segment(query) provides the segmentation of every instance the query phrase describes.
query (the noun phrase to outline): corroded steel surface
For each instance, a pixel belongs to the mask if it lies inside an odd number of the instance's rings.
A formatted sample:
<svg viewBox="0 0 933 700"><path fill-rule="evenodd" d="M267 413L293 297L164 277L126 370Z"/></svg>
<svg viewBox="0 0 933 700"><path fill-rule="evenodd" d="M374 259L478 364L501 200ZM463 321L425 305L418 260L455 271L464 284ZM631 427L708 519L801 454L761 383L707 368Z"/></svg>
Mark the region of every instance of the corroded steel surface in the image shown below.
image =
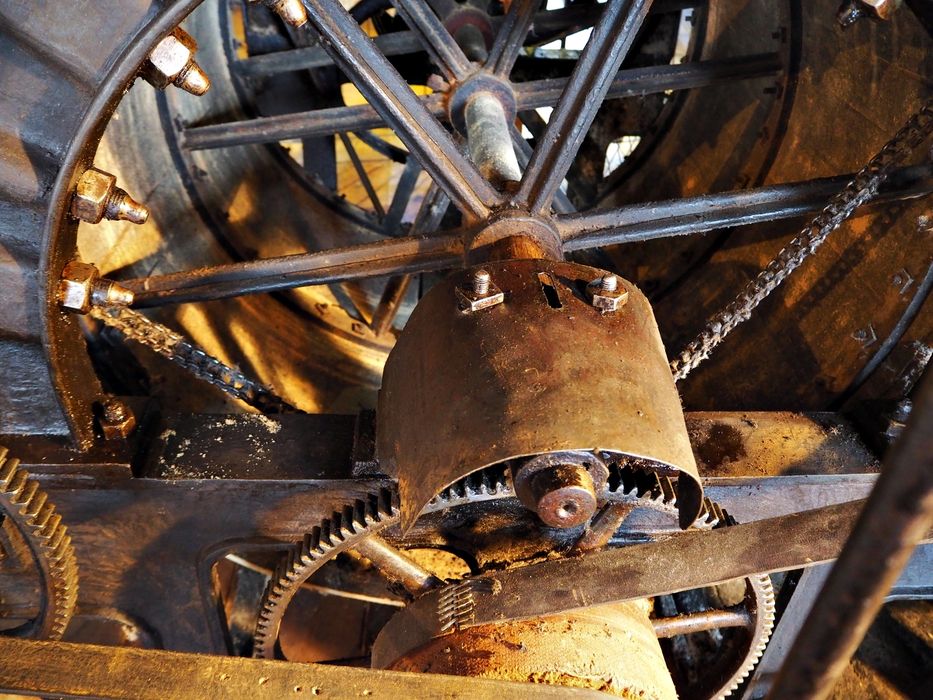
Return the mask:
<svg viewBox="0 0 933 700"><path fill-rule="evenodd" d="M408 527L431 498L449 484L485 466L517 458L558 451L602 451L613 459L636 458L643 467L681 478L681 520L691 523L699 512L701 489L680 403L652 312L646 298L630 282L619 281L629 292L629 302L617 312L602 314L585 299L585 285L605 274L597 268L539 259L485 264L495 284L505 292L505 303L481 312L465 314L458 311L455 289L469 281L469 272L457 273L435 287L422 299L387 362L378 406L377 451L381 466L399 479L404 523Z"/></svg>

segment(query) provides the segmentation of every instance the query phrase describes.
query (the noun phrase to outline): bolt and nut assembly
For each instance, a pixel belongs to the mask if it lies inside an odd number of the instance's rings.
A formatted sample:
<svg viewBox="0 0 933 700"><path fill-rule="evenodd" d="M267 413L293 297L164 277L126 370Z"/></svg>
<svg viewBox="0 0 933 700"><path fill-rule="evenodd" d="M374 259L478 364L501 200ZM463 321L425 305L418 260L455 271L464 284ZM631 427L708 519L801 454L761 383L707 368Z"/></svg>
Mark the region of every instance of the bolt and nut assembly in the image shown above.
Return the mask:
<svg viewBox="0 0 933 700"><path fill-rule="evenodd" d="M456 287L456 293L460 310L465 313L474 312L500 304L504 301L504 293L493 283L490 273L484 269L477 269L471 273L468 284Z"/></svg>
<svg viewBox="0 0 933 700"><path fill-rule="evenodd" d="M111 280L101 278L98 269L93 265L72 260L64 267L58 287L58 300L62 307L83 314L88 313L93 306L127 306L133 303L134 293Z"/></svg>
<svg viewBox="0 0 933 700"><path fill-rule="evenodd" d="M198 44L189 34L177 27L173 32L161 40L149 55L140 73L145 80L161 91L170 85L174 85L196 96L205 94L210 86L210 80L194 59Z"/></svg>
<svg viewBox="0 0 933 700"><path fill-rule="evenodd" d="M102 406L100 422L101 429L106 440L112 440L128 437L136 427L136 420L134 414L120 399L110 398L105 401Z"/></svg>
<svg viewBox="0 0 933 700"><path fill-rule="evenodd" d="M104 219L128 221L135 224L141 224L147 221L149 214L148 208L135 200L124 190L116 186L116 176L95 168L90 168L81 175L76 186L71 205L71 214L75 218L88 223L96 224Z"/></svg>
<svg viewBox="0 0 933 700"><path fill-rule="evenodd" d="M587 286L587 294L592 305L603 313L610 313L616 311L626 304L628 297L628 291L621 285L616 275L608 273L602 277L592 281Z"/></svg>

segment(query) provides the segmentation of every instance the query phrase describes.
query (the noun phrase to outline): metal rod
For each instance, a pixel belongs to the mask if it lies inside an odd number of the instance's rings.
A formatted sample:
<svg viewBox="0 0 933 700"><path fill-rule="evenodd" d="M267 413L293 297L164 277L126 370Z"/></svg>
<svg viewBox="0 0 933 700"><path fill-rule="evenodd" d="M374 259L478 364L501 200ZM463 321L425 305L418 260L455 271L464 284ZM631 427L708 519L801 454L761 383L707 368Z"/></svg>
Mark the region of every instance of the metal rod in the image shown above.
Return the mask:
<svg viewBox="0 0 933 700"><path fill-rule="evenodd" d="M378 336L383 334L391 327L413 279L410 274L393 277L388 281L375 311L370 325L374 334Z"/></svg>
<svg viewBox="0 0 933 700"><path fill-rule="evenodd" d="M380 220L384 219L386 214L385 210L373 186L369 175L365 170L357 152L349 136L345 133L341 132L339 136L355 170L360 181L364 188L377 216Z"/></svg>
<svg viewBox="0 0 933 700"><path fill-rule="evenodd" d="M429 271L462 265L463 243L457 231L427 238L412 236L328 251L231 264L121 282L135 294L134 305L141 307L224 298L376 276ZM708 231L714 229L798 216L820 208L825 201L825 191L835 191L850 175L770 187L630 206L610 211L560 217L557 222L567 251ZM920 196L933 192L933 173L930 166L915 166L895 171L881 191L878 202Z"/></svg>
<svg viewBox="0 0 933 700"><path fill-rule="evenodd" d="M510 124L512 141L517 159L521 168L526 166L533 152L531 145L523 138L521 132L515 124ZM566 193L559 189L555 195L553 208L557 212L563 214L570 214L577 210L570 200Z"/></svg>
<svg viewBox="0 0 933 700"><path fill-rule="evenodd" d="M634 509L635 504L628 502L608 503L595 515L584 533L573 546L577 551L588 551L600 549L606 545L616 533L623 522Z"/></svg>
<svg viewBox="0 0 933 700"><path fill-rule="evenodd" d="M927 376L915 397L913 414L901 439L892 447L879 477L836 563L830 572L768 695L772 700L828 697L884 601L885 596L906 564L914 548L933 524L933 376Z"/></svg>
<svg viewBox="0 0 933 700"><path fill-rule="evenodd" d="M346 280L406 273L421 272L458 266L462 263L464 252L463 242L457 233L437 236L397 238L340 249L222 265L126 281L125 286L135 292L134 306L150 307L168 304L219 299L255 293L275 291L310 285L328 284Z"/></svg>
<svg viewBox="0 0 933 700"><path fill-rule="evenodd" d="M369 559L382 574L393 582L402 585L411 595L417 595L442 584L442 581L428 571L404 553L388 544L384 539L377 535L370 535L357 544L354 548L357 553Z"/></svg>
<svg viewBox="0 0 933 700"><path fill-rule="evenodd" d="M512 201L513 205L529 209L532 214L543 214L549 212L554 194L560 186L623 60L627 54L653 0L609 0L578 61L564 91L551 114L547 127L524 173L521 184Z"/></svg>
<svg viewBox="0 0 933 700"><path fill-rule="evenodd" d="M478 91L469 98L464 111L467 133L467 139L470 155L482 175L495 186L500 188L509 182L519 182L522 172L513 147L510 125L503 107L498 98L488 92Z"/></svg>
<svg viewBox="0 0 933 700"><path fill-rule="evenodd" d="M365 98L394 129L409 151L447 194L468 220L486 219L491 208L503 202L500 194L485 181L470 161L462 154L451 136L430 112L356 22L337 0L305 0L310 22L327 40L327 45L339 67L351 78Z"/></svg>
<svg viewBox="0 0 933 700"><path fill-rule="evenodd" d="M744 190L626 206L617 209L587 212L558 217L557 227L567 251L706 232L718 229L796 217L822 209L826 200L852 179L852 174ZM933 192L933 166L923 165L903 168L893 172L888 181L881 189L875 203L879 203L927 195Z"/></svg>
<svg viewBox="0 0 933 700"><path fill-rule="evenodd" d="M261 76L293 71L307 70L333 65L333 60L322 46L310 46L256 55L236 61L233 66L236 71L248 76ZM533 39L538 42L556 34L575 31L592 25L602 13L603 5L574 4L564 8L540 12L533 16L534 27ZM372 39L385 57L418 53L425 49L414 31L399 31L379 35ZM652 8L652 12L661 13L675 11L703 4L701 0L658 0ZM505 17L491 17L490 22L497 31L497 39L504 31L509 19ZM516 49L516 57L521 49L520 43ZM507 69L501 76L508 76ZM490 61L487 66L492 69ZM512 6L518 5L517 0Z"/></svg>
<svg viewBox="0 0 933 700"><path fill-rule="evenodd" d="M396 188L384 219L382 228L387 235L396 237L401 233L400 225L405 212L412 197L419 177L422 171L420 165L415 159L411 158L406 164L396 184Z"/></svg>
<svg viewBox="0 0 933 700"><path fill-rule="evenodd" d="M502 24L499 28L487 58L485 67L495 75L503 79L508 79L515 62L523 46L526 37L533 21L536 17L536 11L540 6L540 0L512 0L511 4Z"/></svg>
<svg viewBox="0 0 933 700"><path fill-rule="evenodd" d="M405 607L405 601L399 599L354 592L306 582L301 584L300 588L325 596L330 596L393 607ZM224 558L241 567L268 577L274 576L275 572L271 569L264 567L244 558L234 554L229 554Z"/></svg>
<svg viewBox="0 0 933 700"><path fill-rule="evenodd" d="M407 25L421 37L422 44L435 64L441 71L444 77L450 80L461 81L467 77L472 70L470 62L435 12L425 3L420 0L390 0Z"/></svg>
<svg viewBox="0 0 933 700"><path fill-rule="evenodd" d="M197 150L276 141L353 131L364 131L386 125L385 121L373 107L368 105L345 106L189 128L182 132L181 145L188 150ZM606 100L703 87L738 80L753 79L774 75L782 69L778 54L756 55L683 64L629 69L618 72L607 93ZM518 83L514 87L518 110L525 111L553 105L560 97L570 79L556 78ZM433 94L422 98L416 98L427 111L438 119L446 119L447 110L443 94Z"/></svg>
<svg viewBox="0 0 933 700"><path fill-rule="evenodd" d="M774 53L765 53L722 59L671 65L651 66L617 71L604 98L608 100L696 88L742 80L773 76L783 70L779 55ZM515 86L517 109L521 111L553 105L573 78L546 79L520 83Z"/></svg>
<svg viewBox="0 0 933 700"><path fill-rule="evenodd" d="M311 46L257 55L238 61L233 64L235 70L246 76L262 76L293 71L308 70L334 65L333 59L322 46ZM412 31L399 31L373 37L373 42L385 57L416 53L424 49L417 34Z"/></svg>
<svg viewBox="0 0 933 700"><path fill-rule="evenodd" d="M659 638L667 638L717 629L740 627L749 627L753 622L747 610L710 610L667 618L651 619L655 634Z"/></svg>
<svg viewBox="0 0 933 700"><path fill-rule="evenodd" d="M393 277L388 281L373 315L370 325L375 335L381 335L390 328L401 307L404 298L412 280L412 275L406 274ZM449 200L435 183L431 183L412 226L412 235L428 235L436 231L448 209Z"/></svg>

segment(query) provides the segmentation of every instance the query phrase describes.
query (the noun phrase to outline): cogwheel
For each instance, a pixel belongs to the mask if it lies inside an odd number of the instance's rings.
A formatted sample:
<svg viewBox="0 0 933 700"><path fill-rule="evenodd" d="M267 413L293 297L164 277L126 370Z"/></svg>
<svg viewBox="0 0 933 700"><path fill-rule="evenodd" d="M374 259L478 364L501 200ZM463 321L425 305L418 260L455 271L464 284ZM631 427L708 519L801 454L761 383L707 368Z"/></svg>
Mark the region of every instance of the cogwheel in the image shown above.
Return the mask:
<svg viewBox="0 0 933 700"><path fill-rule="evenodd" d="M46 494L24 469L19 468L19 460L8 456L7 448L0 447L0 509L7 520L16 527L31 551L44 588L44 599L41 612L36 619L12 632L14 636L60 640L74 612L78 587L78 569L73 547L66 528Z"/></svg>
<svg viewBox="0 0 933 700"><path fill-rule="evenodd" d="M351 549L364 538L397 524L400 520L397 493L385 489L337 512L313 529L281 561L267 587L258 619L254 642L253 655L258 658L274 658L281 622L288 605L302 584L322 566L339 553ZM677 515L677 487L671 479L643 469L635 462L611 463L606 495L608 502L629 501ZM756 619L747 653L735 670L710 697L721 700L733 693L753 669L764 651L774 625L774 597L770 577L764 575L747 578L746 605ZM425 514L466 504L513 497L514 491L505 467L493 467L471 474L443 490L426 507ZM708 529L731 526L737 522L719 505L707 497L693 528Z"/></svg>

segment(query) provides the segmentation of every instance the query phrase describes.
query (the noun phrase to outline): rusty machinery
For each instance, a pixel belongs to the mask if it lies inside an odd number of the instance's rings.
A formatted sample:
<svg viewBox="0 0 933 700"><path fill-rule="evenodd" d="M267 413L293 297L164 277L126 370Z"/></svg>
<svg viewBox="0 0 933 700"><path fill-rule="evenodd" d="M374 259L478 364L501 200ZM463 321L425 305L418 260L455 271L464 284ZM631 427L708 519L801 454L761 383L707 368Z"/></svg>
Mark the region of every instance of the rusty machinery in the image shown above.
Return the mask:
<svg viewBox="0 0 933 700"><path fill-rule="evenodd" d="M136 28L110 59L67 60L31 30L40 19L67 27L33 7L1 2L9 51L36 61L32 80L66 78L68 95L87 104L38 135L17 132L28 147L11 155L8 217L23 230L44 221L40 239L9 234L15 269L26 270L22 306L8 318L4 358L18 372L5 396L0 479L3 534L0 687L15 692L93 696L474 695L601 693L645 698L805 697L826 695L886 594L925 598L931 585L928 549L906 559L931 525L931 388L907 398L930 355L916 345L882 435L899 438L875 487L879 461L838 413L684 412L677 385L862 206L886 204L912 214L912 234L929 235L929 220L908 209L930 192L930 165L916 161L933 128L933 108L923 88L866 165L851 175L612 207L597 206L613 182L603 131L632 163L655 150L680 113L674 91L775 77L756 143L774 116L787 128L796 52L705 58L698 32L739 22L695 2L629 0L589 3L360 2L348 11L335 0L206 3L194 16L226 16L226 43L199 60L196 40L176 25L200 3L130 3L120 16ZM229 82L220 102L252 85L259 116L225 123L187 102L162 125L177 149L167 155L197 209L219 196L232 226L265 220L241 209L248 176L229 182L196 154L299 139L313 187L341 200L333 153L339 141L373 209L365 216L331 200L350 240L328 239L332 213L311 224L319 239L281 244L276 254L160 274L107 274L74 254L96 244L78 236L78 222L145 226L151 214L93 160L110 115L142 120L174 110L179 96L121 98L136 78L205 99ZM615 271L612 258L586 250L805 216L806 223L671 362L649 296ZM263 341L277 332L343 374L383 361L376 411L326 412L328 383L313 383L272 356L245 372L205 345L217 306L186 326L198 340L138 310L263 293L296 294L282 305L311 323L302 327L260 310ZM137 379L153 371L148 349L181 369L177 385L195 397L191 376L231 397L234 412L214 413L152 400ZM792 651L794 613L813 598L791 598L772 646L776 604L773 575L820 565L840 557ZM365 100L294 113L261 113L295 91L261 76L308 71L318 92L352 82ZM918 317L932 283L927 272L886 340L841 394L840 402L858 391ZM363 146L404 167L386 208L359 157ZM637 144L619 123L600 104L638 94L644 102ZM896 20L899 3L847 2L837 23ZM3 79L7 93L39 108L51 97L28 80ZM387 278L370 312L361 312L371 278ZM422 170L429 177L415 216L408 212ZM237 79L210 71L219 56L231 60ZM232 305L231 336L251 335ZM656 56L660 44L668 51L660 66L624 63ZM47 183L31 194L29 158ZM268 218L302 216L289 207L269 207ZM586 29L586 46L567 48L567 36ZM240 656L237 660L176 655L171 651ZM905 268L895 285L906 293L914 281ZM96 680L90 670L104 662L110 673ZM402 146L376 129L391 126Z"/></svg>

